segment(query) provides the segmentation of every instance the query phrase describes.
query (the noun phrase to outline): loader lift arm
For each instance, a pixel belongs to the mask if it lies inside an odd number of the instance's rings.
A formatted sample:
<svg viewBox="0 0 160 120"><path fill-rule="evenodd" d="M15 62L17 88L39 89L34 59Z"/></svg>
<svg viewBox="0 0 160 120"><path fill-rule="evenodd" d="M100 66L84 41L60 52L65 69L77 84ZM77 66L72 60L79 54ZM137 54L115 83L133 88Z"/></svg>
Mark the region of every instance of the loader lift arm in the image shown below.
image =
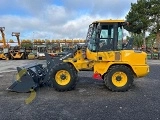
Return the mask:
<svg viewBox="0 0 160 120"><path fill-rule="evenodd" d="M5 35L3 31L5 30L5 27L0 27L1 34L2 36L3 48L6 48L7 46L6 42Z"/></svg>
<svg viewBox="0 0 160 120"><path fill-rule="evenodd" d="M20 34L20 32L12 32L12 36L16 36L19 48L20 46L21 48L21 43L19 38Z"/></svg>
<svg viewBox="0 0 160 120"><path fill-rule="evenodd" d="M7 43L6 44L5 34L4 33L5 27L0 27L1 37L2 35L3 48L2 46L3 51L2 49L3 52L0 53L0 59L10 60L9 59L9 47Z"/></svg>

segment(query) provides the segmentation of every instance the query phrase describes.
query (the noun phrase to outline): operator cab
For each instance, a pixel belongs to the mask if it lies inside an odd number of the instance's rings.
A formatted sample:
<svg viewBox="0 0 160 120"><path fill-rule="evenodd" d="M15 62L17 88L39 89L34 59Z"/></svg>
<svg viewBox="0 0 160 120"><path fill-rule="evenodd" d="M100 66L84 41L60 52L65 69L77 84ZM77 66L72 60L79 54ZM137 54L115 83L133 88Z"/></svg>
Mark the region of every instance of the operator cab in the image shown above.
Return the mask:
<svg viewBox="0 0 160 120"><path fill-rule="evenodd" d="M122 50L123 40L123 28L125 21L123 20L100 20L102 21L97 21L92 23L89 27L88 33L87 36L87 43L88 49L92 52L98 52L113 51Z"/></svg>

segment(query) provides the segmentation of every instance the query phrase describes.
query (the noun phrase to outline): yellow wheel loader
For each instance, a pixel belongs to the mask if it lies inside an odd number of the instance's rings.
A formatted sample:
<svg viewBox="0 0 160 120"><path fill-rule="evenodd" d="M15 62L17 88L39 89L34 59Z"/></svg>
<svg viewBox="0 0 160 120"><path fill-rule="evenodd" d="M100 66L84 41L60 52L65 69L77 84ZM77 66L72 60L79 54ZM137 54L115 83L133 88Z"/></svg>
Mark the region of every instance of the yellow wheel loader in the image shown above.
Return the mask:
<svg viewBox="0 0 160 120"><path fill-rule="evenodd" d="M12 32L12 36L16 36L18 44L18 46L12 47L14 48L10 50L10 53L11 59L25 59L26 55L26 53L25 49L21 47L21 43L19 38L20 34L19 32Z"/></svg>
<svg viewBox="0 0 160 120"><path fill-rule="evenodd" d="M132 85L134 78L145 77L149 72L149 67L147 64L147 54L142 51L136 51L132 49L133 39L130 39L126 45L123 45L123 29L125 25L129 25L123 20L100 20L96 21L89 25L86 41L86 46L87 46L85 50L78 46L76 49L61 57L56 57L52 59L46 52L45 54L47 66L45 68L40 64L30 66L26 66L21 68L17 67L19 79L10 86L8 90L19 92L29 92L30 89L35 89L41 85L45 85L53 87L58 91L67 91L72 90L75 88L78 81L78 71L85 70L93 70L93 77L96 79L100 79L104 81L104 83L109 90L119 92L127 91Z"/></svg>

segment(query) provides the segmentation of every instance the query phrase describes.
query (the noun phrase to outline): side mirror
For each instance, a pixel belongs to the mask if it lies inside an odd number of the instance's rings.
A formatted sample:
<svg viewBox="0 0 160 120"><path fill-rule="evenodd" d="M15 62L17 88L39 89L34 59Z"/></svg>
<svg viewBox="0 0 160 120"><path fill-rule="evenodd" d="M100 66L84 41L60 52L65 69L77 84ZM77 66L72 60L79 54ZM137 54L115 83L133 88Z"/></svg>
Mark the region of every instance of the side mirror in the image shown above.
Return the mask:
<svg viewBox="0 0 160 120"><path fill-rule="evenodd" d="M134 38L130 38L127 44L123 46L123 49L127 50L131 50L133 46L133 42Z"/></svg>
<svg viewBox="0 0 160 120"><path fill-rule="evenodd" d="M125 22L121 24L124 26L129 26L131 24L127 21L125 21Z"/></svg>

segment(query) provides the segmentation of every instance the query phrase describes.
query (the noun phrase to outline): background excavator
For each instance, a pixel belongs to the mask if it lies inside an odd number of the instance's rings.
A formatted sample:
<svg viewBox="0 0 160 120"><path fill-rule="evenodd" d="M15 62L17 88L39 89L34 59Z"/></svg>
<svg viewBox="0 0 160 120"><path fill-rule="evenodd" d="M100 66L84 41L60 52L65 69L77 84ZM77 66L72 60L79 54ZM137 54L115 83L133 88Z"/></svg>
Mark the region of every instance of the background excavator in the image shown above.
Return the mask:
<svg viewBox="0 0 160 120"><path fill-rule="evenodd" d="M3 44L1 48L0 49L0 59L10 60L9 59L9 45L7 45L4 32L5 28L6 27L0 27L0 30L2 38L2 42Z"/></svg>
<svg viewBox="0 0 160 120"><path fill-rule="evenodd" d="M136 51L132 49L133 39L130 39L128 43L124 46L123 43L123 27L129 24L123 20L98 20L89 25L86 41L86 48L85 50L78 46L76 49L61 57L56 57L52 59L47 53L45 53L46 61L47 66L45 67L41 64L29 65L27 66L17 67L18 75L17 73L18 79L7 89L11 91L22 92L28 92L32 89L36 89L42 85L46 85L54 88L58 91L67 91L72 90L75 88L78 81L78 71L85 70L93 70L93 78L103 80L107 88L112 91L120 92L127 91L132 85L134 78L145 77L149 72L149 67L147 64L147 54L142 51Z"/></svg>
<svg viewBox="0 0 160 120"><path fill-rule="evenodd" d="M18 46L14 46L10 51L11 59L25 59L26 53L25 49L21 47L21 43L19 38L20 34L19 32L12 32L12 36L16 36L18 44Z"/></svg>

